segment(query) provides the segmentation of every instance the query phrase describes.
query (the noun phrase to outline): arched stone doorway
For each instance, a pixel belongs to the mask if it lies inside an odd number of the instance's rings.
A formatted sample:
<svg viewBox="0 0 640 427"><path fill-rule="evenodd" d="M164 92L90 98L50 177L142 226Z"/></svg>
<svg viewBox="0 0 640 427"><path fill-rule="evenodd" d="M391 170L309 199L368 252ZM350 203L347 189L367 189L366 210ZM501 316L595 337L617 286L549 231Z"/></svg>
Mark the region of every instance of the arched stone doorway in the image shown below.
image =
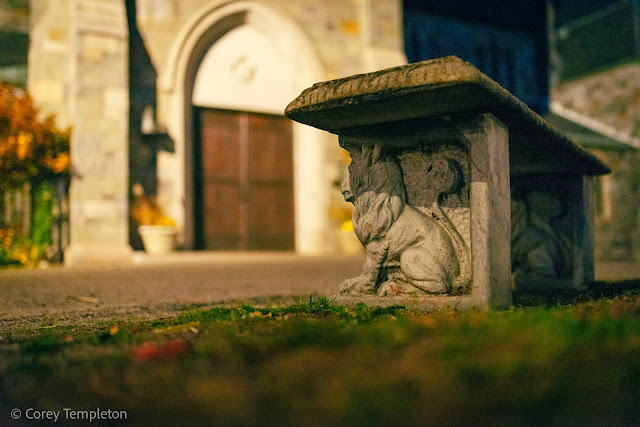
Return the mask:
<svg viewBox="0 0 640 427"><path fill-rule="evenodd" d="M326 78L317 56L305 35L295 24L273 10L251 2L235 2L206 8L188 22L174 44L169 55L171 67L159 80L159 116L163 118L176 144L176 151L167 167L176 170L179 182L174 191L176 204L172 210L182 228L182 245L187 248L195 248L200 244L203 219L199 217L203 200L198 200L198 174L200 166L197 161L202 120L201 111L222 111L269 118L281 116L286 103L311 84ZM331 136L315 129L292 123L291 128L293 207L292 228L295 232L295 250L299 253L316 254L330 251L330 235L327 211L330 187L326 172L326 152ZM252 42L254 48L242 52L243 40Z"/></svg>
<svg viewBox="0 0 640 427"><path fill-rule="evenodd" d="M194 107L194 214L195 244L197 248L235 250L294 250L293 166L292 123L281 115L291 93L292 71L267 36L250 25L243 24L227 32L210 47L199 66L194 85L192 99Z"/></svg>

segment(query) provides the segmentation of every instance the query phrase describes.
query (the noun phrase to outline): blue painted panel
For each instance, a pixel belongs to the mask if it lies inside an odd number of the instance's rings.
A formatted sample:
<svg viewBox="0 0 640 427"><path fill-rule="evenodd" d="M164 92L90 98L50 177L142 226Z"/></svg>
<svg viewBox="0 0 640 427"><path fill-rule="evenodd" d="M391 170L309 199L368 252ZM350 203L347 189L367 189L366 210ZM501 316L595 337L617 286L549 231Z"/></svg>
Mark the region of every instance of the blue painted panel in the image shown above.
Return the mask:
<svg viewBox="0 0 640 427"><path fill-rule="evenodd" d="M541 35L507 30L483 24L434 15L421 11L405 11L404 25L405 35L405 50L409 63L451 55L455 55L473 64L490 77L538 112L546 112L548 108L548 99L546 46Z"/></svg>

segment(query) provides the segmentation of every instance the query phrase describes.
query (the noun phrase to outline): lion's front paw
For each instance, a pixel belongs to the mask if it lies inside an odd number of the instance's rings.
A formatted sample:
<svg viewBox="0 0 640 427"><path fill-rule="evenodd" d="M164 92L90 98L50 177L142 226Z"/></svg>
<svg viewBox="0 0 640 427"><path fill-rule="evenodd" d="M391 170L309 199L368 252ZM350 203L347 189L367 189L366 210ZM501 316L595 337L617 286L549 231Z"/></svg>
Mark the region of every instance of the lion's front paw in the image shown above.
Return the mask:
<svg viewBox="0 0 640 427"><path fill-rule="evenodd" d="M389 280L381 285L376 293L380 296L387 296L391 297L396 296L417 296L420 292L417 288L405 282Z"/></svg>
<svg viewBox="0 0 640 427"><path fill-rule="evenodd" d="M345 295L371 294L375 293L375 282L366 277L362 276L357 277L345 280L340 286L339 289L340 294Z"/></svg>

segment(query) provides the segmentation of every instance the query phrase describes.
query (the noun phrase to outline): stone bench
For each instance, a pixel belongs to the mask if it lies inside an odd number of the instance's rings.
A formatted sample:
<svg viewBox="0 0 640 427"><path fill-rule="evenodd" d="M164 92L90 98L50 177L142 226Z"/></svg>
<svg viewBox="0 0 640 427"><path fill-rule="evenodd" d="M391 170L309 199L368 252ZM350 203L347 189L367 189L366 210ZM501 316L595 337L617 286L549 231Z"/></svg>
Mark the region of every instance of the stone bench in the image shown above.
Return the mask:
<svg viewBox="0 0 640 427"><path fill-rule="evenodd" d="M342 185L345 198L354 203L354 228L367 253L362 275L340 284L339 304L363 302L376 307L397 304L428 310L444 308L501 308L511 306L513 287L530 291L583 287L593 279L593 246L591 176L610 172L605 165L545 122L539 115L470 64L452 56L315 84L290 103L284 114L289 118L338 135L340 145L352 155L348 181Z"/></svg>

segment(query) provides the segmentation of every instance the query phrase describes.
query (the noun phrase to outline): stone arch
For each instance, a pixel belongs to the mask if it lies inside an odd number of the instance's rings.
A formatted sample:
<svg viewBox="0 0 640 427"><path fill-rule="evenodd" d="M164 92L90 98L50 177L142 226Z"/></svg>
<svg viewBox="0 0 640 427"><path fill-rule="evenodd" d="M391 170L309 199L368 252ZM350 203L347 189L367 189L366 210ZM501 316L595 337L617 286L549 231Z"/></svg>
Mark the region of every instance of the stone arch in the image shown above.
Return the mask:
<svg viewBox="0 0 640 427"><path fill-rule="evenodd" d="M326 79L325 71L313 46L303 31L285 15L263 5L248 1L231 2L213 2L202 9L185 24L172 45L166 71L159 80L159 102L158 115L166 125L175 142L174 167L179 182L175 189L175 206L170 209L183 229L182 238L183 247L190 248L194 246L194 231L193 166L193 134L192 97L195 78L201 63L209 48L230 31L241 26L248 25L267 35L276 48L287 58L289 66L295 69L293 86L298 93L315 82ZM329 192L324 165L327 142L332 136L307 126L293 123L295 238L296 252L307 254L322 253L328 250L328 234L329 224L326 215L328 206Z"/></svg>

